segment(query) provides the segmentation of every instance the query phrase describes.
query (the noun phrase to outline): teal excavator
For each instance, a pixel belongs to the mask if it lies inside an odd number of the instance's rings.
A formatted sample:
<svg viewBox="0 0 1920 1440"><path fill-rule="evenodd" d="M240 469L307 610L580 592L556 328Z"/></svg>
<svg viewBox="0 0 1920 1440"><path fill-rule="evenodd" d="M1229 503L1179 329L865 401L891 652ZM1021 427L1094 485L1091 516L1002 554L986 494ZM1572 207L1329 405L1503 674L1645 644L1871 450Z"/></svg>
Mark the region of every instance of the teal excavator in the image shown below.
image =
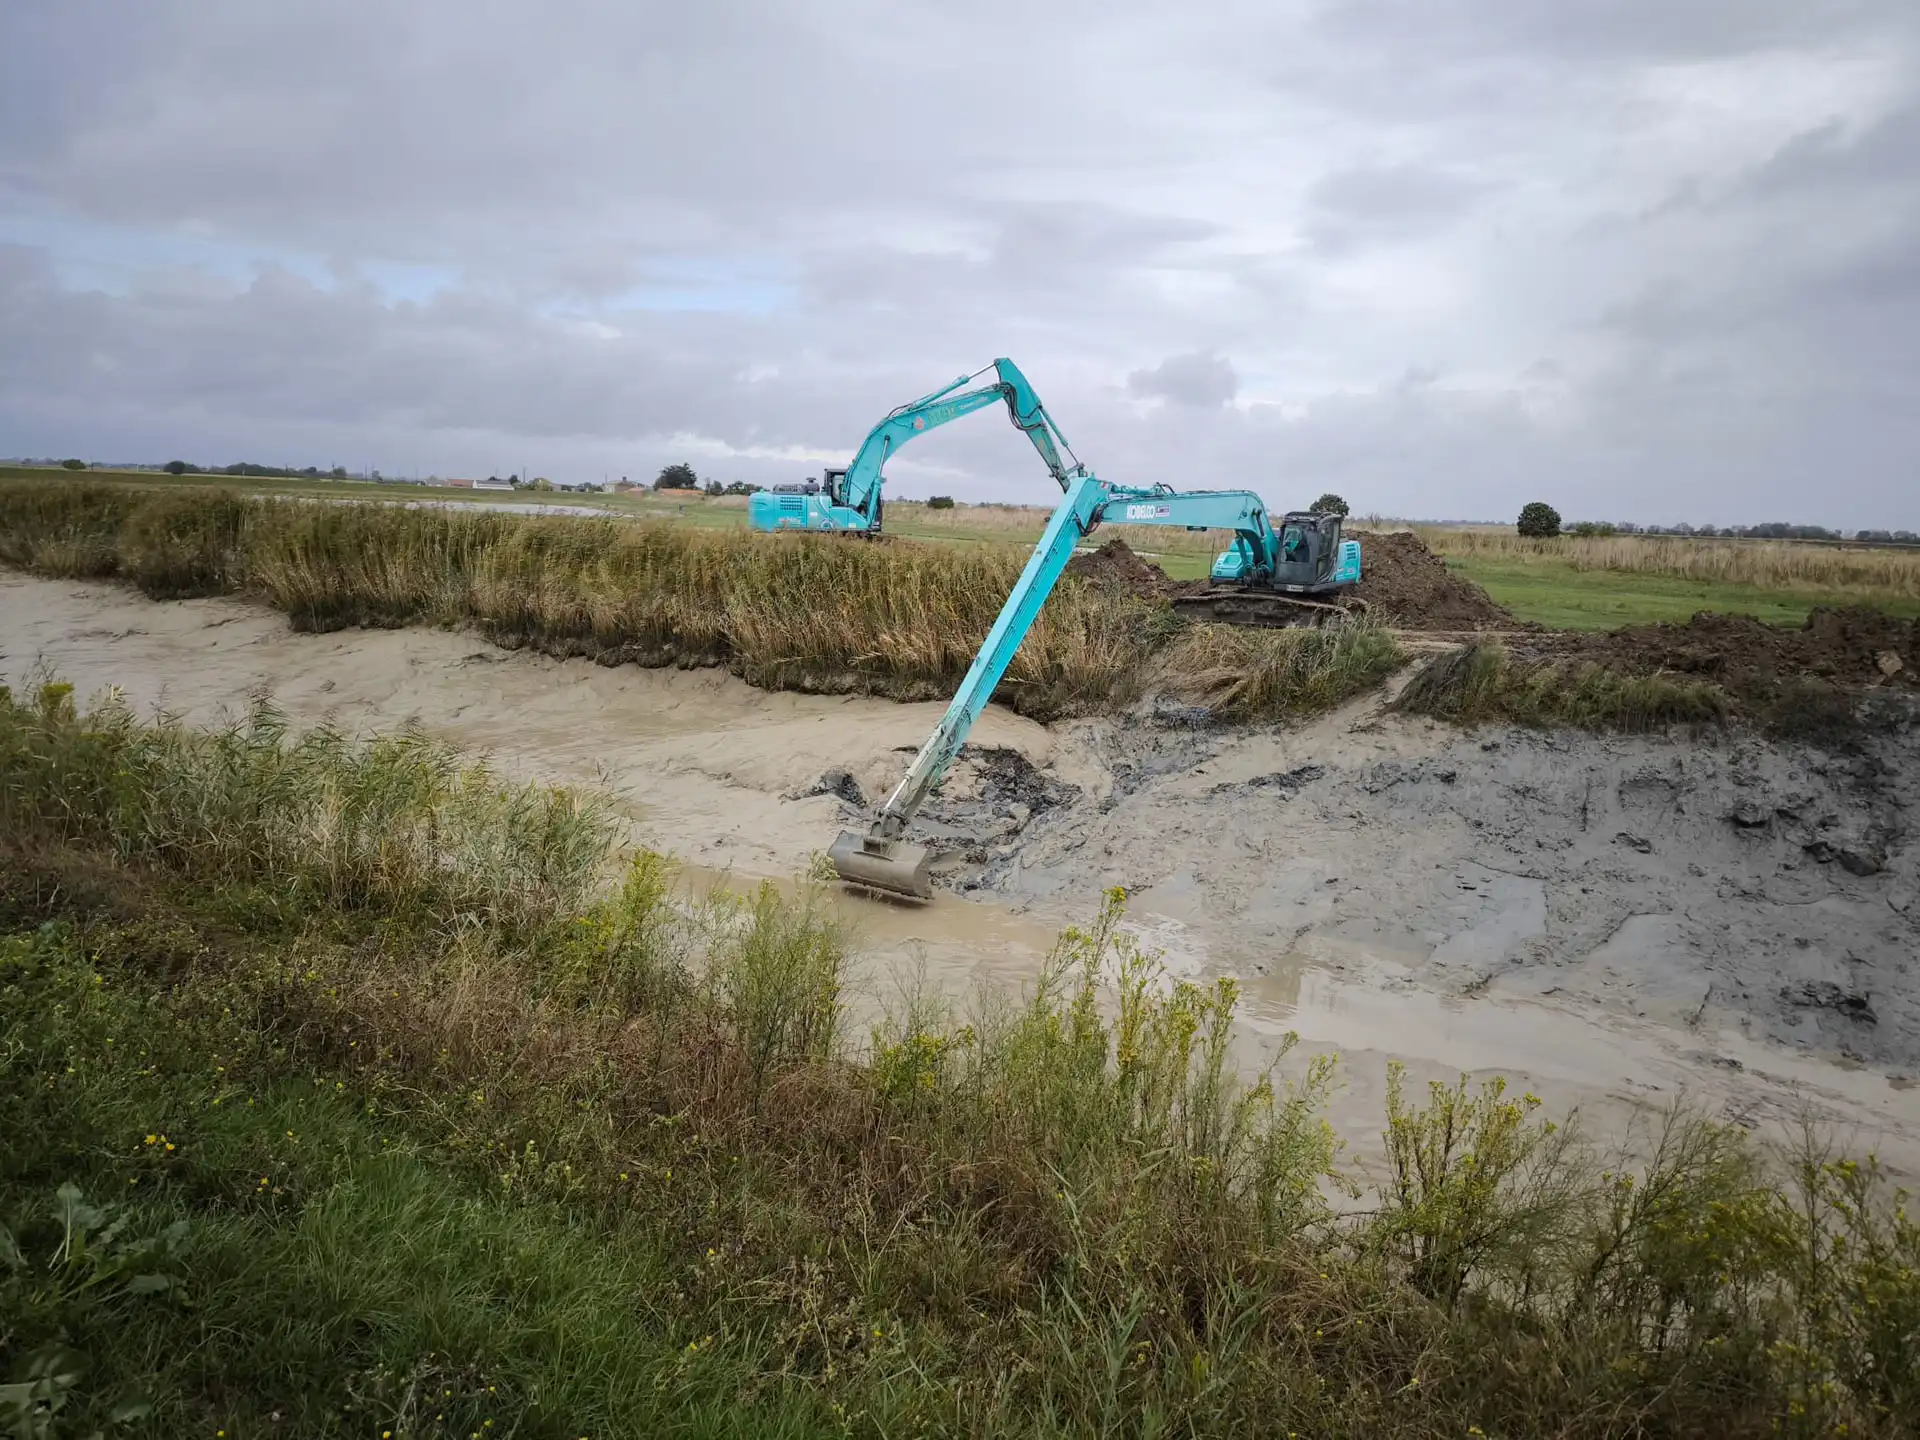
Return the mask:
<svg viewBox="0 0 1920 1440"><path fill-rule="evenodd" d="M1002 359L892 411L872 428L848 467L826 469L822 481L780 485L749 497L749 528L762 531L799 530L878 536L882 533L884 464L902 445L925 432L1002 400L1014 424L1027 435L1050 472L1063 487L1080 468L1077 461L1069 468L1060 452L1073 453L1021 371L1007 358ZM991 369L997 378L987 384L955 394Z"/></svg>
<svg viewBox="0 0 1920 1440"><path fill-rule="evenodd" d="M1080 542L1103 522L1234 532L1234 542L1214 561L1209 584L1184 597L1188 607L1245 625L1321 625L1339 622L1359 608L1338 598L1360 580L1360 545L1341 536L1340 517L1290 511L1276 528L1261 498L1248 490L1178 491L1164 485L1133 487L1104 482L1077 461L1071 468L1050 466L1065 492L947 710L865 832L843 831L828 852L842 880L893 895L922 899L931 897L931 851L904 838L909 823L956 756Z"/></svg>

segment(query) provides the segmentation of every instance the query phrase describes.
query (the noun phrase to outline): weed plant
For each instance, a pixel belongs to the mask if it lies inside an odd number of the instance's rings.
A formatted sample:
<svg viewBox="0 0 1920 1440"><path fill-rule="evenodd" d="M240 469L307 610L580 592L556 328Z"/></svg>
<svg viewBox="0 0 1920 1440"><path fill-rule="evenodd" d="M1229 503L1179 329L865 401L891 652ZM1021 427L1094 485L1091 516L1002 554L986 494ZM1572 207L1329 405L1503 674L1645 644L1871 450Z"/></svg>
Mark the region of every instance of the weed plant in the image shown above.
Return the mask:
<svg viewBox="0 0 1920 1440"><path fill-rule="evenodd" d="M59 687L0 704L0 1358L0 1414L17 1434L710 1434L1908 1436L1920 1411L1920 1233L1874 1165L1829 1155L1812 1139L1774 1159L1739 1131L1677 1109L1658 1119L1631 1166L1497 1083L1389 1089L1383 1171L1369 1182L1347 1170L1322 1114L1333 1061L1283 1080L1235 1073L1230 1057L1234 986L1172 981L1121 931L1122 897L1062 941L1023 999L955 1024L924 1007L878 1027L857 1059L838 1009L846 940L815 892L692 899L656 855L616 855L591 800L508 787L415 738L294 740L268 713L209 735L107 709L81 715Z"/></svg>
<svg viewBox="0 0 1920 1440"><path fill-rule="evenodd" d="M1480 642L1432 658L1416 671L1397 697L1395 707L1407 713L1427 714L1459 724L1505 723L1640 732L1681 724L1722 723L1733 709L1727 694L1714 683L1659 674L1628 674L1588 662L1521 661L1496 642Z"/></svg>

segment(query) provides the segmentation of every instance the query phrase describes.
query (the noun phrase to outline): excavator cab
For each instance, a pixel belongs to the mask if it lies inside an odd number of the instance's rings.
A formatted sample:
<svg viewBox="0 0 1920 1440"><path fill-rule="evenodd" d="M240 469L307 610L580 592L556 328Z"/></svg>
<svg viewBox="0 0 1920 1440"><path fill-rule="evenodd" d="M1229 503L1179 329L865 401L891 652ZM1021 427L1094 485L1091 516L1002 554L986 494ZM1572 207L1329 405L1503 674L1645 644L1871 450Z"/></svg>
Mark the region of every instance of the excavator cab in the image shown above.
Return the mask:
<svg viewBox="0 0 1920 1440"><path fill-rule="evenodd" d="M1278 527L1270 582L1273 588L1298 593L1321 593L1359 580L1358 543L1342 541L1342 516L1301 511L1286 513Z"/></svg>

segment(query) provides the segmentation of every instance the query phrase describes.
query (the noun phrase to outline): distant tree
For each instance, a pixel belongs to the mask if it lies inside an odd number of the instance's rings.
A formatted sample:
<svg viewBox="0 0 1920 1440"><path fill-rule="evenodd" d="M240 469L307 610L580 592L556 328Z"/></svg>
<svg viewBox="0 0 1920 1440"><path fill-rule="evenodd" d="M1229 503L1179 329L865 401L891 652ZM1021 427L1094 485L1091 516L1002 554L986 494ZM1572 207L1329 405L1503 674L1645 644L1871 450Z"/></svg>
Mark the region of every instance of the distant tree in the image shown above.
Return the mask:
<svg viewBox="0 0 1920 1440"><path fill-rule="evenodd" d="M86 461L76 458L69 458L62 461L62 468L71 471L81 471L88 468Z"/></svg>
<svg viewBox="0 0 1920 1440"><path fill-rule="evenodd" d="M684 490L693 490L701 488L701 482L690 464L680 462L663 467L654 483L654 490L659 491L675 489Z"/></svg>
<svg viewBox="0 0 1920 1440"><path fill-rule="evenodd" d="M1554 508L1543 502L1532 502L1523 507L1517 522L1518 535L1530 538L1552 538L1561 534L1561 516Z"/></svg>
<svg viewBox="0 0 1920 1440"><path fill-rule="evenodd" d="M1573 535L1581 537L1606 537L1616 534L1616 527L1610 522L1580 521L1571 526L1570 530Z"/></svg>
<svg viewBox="0 0 1920 1440"><path fill-rule="evenodd" d="M343 480L347 478L348 474L347 468L342 465L335 465L329 473L333 478Z"/></svg>
<svg viewBox="0 0 1920 1440"><path fill-rule="evenodd" d="M539 492L551 492L554 488L553 484L548 477L535 477L530 483L529 489Z"/></svg>
<svg viewBox="0 0 1920 1440"><path fill-rule="evenodd" d="M949 510L955 508L955 501L952 496L940 495L930 496L926 506L930 510Z"/></svg>
<svg viewBox="0 0 1920 1440"><path fill-rule="evenodd" d="M704 491L707 496L716 498L725 494L726 488L720 481L710 479L704 486Z"/></svg>
<svg viewBox="0 0 1920 1440"><path fill-rule="evenodd" d="M176 476L187 474L189 468L188 463L180 460L171 460L163 467L166 473Z"/></svg>
<svg viewBox="0 0 1920 1440"><path fill-rule="evenodd" d="M735 481L727 484L723 493L729 496L747 496L760 491L763 487L749 482Z"/></svg>
<svg viewBox="0 0 1920 1440"><path fill-rule="evenodd" d="M1316 514L1332 514L1346 518L1351 512L1349 504L1341 496L1328 491L1309 505L1309 512Z"/></svg>

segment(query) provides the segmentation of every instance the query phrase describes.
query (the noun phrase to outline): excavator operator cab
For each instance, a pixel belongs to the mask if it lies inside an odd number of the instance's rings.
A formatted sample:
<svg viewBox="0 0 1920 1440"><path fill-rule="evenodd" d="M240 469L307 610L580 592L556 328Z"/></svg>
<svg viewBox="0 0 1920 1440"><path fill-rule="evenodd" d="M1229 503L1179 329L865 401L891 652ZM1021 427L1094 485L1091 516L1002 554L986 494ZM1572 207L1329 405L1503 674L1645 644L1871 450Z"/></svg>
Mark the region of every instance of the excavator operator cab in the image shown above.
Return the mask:
<svg viewBox="0 0 1920 1440"><path fill-rule="evenodd" d="M827 468L824 472L823 490L832 505L844 505L846 501L845 488L847 468Z"/></svg>
<svg viewBox="0 0 1920 1440"><path fill-rule="evenodd" d="M1327 589L1341 581L1335 576L1336 560L1341 554L1342 517L1336 514L1318 514L1310 512L1289 512L1283 517L1279 530L1271 583L1277 588L1307 591Z"/></svg>

